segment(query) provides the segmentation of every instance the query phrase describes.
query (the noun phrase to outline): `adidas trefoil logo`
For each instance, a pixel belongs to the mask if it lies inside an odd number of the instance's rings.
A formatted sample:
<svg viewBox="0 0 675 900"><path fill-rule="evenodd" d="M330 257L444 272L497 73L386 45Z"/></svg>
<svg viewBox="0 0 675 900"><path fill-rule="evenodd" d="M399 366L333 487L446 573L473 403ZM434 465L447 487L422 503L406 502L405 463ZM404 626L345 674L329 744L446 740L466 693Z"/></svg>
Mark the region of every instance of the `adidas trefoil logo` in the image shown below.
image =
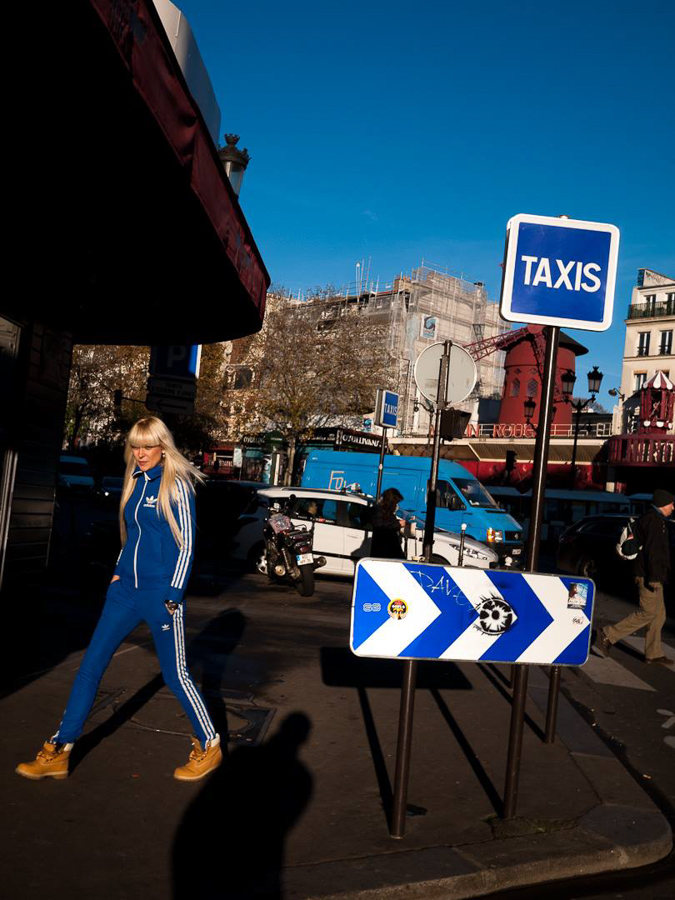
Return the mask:
<svg viewBox="0 0 675 900"><path fill-rule="evenodd" d="M170 625L168 624L163 624L162 627L162 631L166 631L170 630Z"/></svg>
<svg viewBox="0 0 675 900"><path fill-rule="evenodd" d="M144 507L151 508L155 508L157 503L158 497L150 495L145 498Z"/></svg>

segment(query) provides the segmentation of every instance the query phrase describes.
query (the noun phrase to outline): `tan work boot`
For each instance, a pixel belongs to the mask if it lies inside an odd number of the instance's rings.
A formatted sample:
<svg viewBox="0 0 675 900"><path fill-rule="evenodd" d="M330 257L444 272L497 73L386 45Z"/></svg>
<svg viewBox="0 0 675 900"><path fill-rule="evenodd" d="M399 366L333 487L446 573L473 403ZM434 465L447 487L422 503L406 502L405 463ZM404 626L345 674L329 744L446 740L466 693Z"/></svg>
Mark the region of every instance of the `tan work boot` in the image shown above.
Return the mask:
<svg viewBox="0 0 675 900"><path fill-rule="evenodd" d="M46 777L52 777L56 779L65 779L68 775L69 756L73 746L73 743L63 744L58 744L47 742L38 753L35 761L19 764L14 771L22 776L34 780L40 780Z"/></svg>
<svg viewBox="0 0 675 900"><path fill-rule="evenodd" d="M196 781L201 779L219 766L222 761L222 753L220 745L220 737L218 734L215 739L207 743L206 747L202 748L200 741L192 736L193 749L190 754L188 762L183 766L176 768L174 772L174 779L185 781Z"/></svg>

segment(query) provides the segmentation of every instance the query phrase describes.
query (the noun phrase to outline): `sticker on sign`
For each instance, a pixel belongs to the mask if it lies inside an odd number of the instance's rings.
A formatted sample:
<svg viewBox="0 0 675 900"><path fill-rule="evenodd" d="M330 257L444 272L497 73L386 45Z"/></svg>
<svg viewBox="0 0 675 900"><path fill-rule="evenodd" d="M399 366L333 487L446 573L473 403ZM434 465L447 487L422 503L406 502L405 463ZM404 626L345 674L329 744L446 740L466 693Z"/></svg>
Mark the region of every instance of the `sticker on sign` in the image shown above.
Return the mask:
<svg viewBox="0 0 675 900"><path fill-rule="evenodd" d="M503 318L513 322L562 326L603 332L610 327L612 320L619 242L619 229L611 224L535 215L519 214L508 221L500 311Z"/></svg>

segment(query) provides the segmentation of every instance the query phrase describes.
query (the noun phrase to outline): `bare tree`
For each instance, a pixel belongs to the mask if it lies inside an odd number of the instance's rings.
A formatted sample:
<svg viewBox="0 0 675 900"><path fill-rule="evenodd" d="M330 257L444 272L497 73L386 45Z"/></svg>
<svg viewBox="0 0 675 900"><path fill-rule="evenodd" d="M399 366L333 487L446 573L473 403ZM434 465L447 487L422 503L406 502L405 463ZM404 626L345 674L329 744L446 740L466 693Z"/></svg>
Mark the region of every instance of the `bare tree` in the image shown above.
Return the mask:
<svg viewBox="0 0 675 900"><path fill-rule="evenodd" d="M263 329L234 354L238 362L230 365L231 379L226 399L232 431L257 431L271 428L283 434L289 449L288 479L292 472L297 443L312 436L316 429L328 425L354 425L367 412L373 409L376 388L393 386L395 378L395 369L387 345L385 328L368 322L354 310L335 318L320 320L300 304L291 302L285 297L275 297L269 302ZM249 372L250 384L244 382Z"/></svg>

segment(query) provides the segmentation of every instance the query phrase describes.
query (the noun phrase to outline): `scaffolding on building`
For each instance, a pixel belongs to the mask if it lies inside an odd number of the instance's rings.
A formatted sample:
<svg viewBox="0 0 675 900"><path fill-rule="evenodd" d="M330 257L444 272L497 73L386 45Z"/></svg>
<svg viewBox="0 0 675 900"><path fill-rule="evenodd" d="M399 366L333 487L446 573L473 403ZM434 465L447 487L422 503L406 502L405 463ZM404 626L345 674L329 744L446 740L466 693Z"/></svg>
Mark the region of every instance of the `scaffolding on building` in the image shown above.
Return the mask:
<svg viewBox="0 0 675 900"><path fill-rule="evenodd" d="M337 289L304 295L303 300L293 298L291 302L317 318L320 328L322 320L328 326L333 319L352 313L366 316L371 323L383 325L387 349L398 363L398 368L391 387L401 395L399 431L404 435L425 434L429 430L430 412L414 383L414 365L419 354L432 343L449 340L464 346L509 331L510 325L500 318L497 304L490 301L483 282L471 282L443 267L424 261L408 275L400 273L392 282L383 284L362 277L366 264L358 265L356 281ZM504 374L502 351L478 360L478 381L474 393L459 407L471 413L473 422L478 422L479 401L500 398Z"/></svg>

